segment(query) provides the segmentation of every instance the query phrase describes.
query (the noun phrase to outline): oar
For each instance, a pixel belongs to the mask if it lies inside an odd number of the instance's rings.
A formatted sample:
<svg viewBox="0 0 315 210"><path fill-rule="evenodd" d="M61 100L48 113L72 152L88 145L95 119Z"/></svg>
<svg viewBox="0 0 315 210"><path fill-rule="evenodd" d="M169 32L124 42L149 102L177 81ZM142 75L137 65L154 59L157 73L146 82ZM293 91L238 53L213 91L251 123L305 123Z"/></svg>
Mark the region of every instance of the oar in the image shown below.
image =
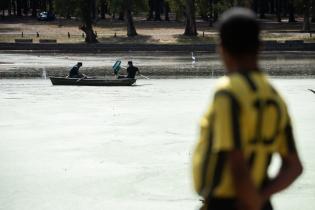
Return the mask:
<svg viewBox="0 0 315 210"><path fill-rule="evenodd" d="M87 78L87 76L83 76L85 77L80 78L77 80L75 81L77 82L81 81L83 79Z"/></svg>
<svg viewBox="0 0 315 210"><path fill-rule="evenodd" d="M150 78L141 74L138 74L141 76L146 79L150 79Z"/></svg>

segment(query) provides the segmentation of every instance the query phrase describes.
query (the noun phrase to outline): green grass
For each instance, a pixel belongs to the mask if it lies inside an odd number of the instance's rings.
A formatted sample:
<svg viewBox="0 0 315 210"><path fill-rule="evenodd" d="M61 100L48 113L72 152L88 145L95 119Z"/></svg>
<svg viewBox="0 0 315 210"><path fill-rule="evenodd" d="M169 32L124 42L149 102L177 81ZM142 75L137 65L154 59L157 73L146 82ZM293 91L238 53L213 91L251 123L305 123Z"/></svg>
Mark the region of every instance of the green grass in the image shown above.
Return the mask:
<svg viewBox="0 0 315 210"><path fill-rule="evenodd" d="M194 37L187 36L183 35L177 35L176 38L176 44L203 44L216 43L216 39L218 39L214 36L205 35L205 36L199 34L198 36Z"/></svg>
<svg viewBox="0 0 315 210"><path fill-rule="evenodd" d="M197 37L191 37L182 35L178 35L168 36L168 38L164 38L158 39L148 35L140 35L133 37L129 37L120 34L115 37L107 35L99 35L98 39L100 43L117 44L203 44L216 43L217 35L210 34L206 34L203 36L201 32ZM15 34L0 34L0 42L10 43L14 43L16 39L33 39L33 43L38 43L40 39L56 39L58 43L84 43L84 38L80 35L73 35L69 38L65 35L41 35L40 37L36 37L36 35L31 35L27 34L23 36ZM264 40L273 40L277 41L294 40L302 40L310 42L315 41L315 33L311 37L309 33L290 34L284 33L280 34L274 33L263 33L261 37Z"/></svg>

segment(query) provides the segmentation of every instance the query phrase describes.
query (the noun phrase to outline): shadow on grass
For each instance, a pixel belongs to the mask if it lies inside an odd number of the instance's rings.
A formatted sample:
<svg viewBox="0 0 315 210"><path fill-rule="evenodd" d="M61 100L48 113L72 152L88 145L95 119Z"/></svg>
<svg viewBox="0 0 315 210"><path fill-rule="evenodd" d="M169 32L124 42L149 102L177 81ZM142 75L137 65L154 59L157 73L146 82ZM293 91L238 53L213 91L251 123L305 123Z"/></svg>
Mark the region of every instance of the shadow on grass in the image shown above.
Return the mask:
<svg viewBox="0 0 315 210"><path fill-rule="evenodd" d="M11 28L7 27L0 27L0 33L8 33L15 32L15 33L20 31L21 30L17 28L13 28L9 27Z"/></svg>
<svg viewBox="0 0 315 210"><path fill-rule="evenodd" d="M139 44L154 43L158 43L158 40L153 39L152 36L146 35L139 35L131 37L129 37L120 35L115 37L114 36L108 37L98 37L99 42L102 43L108 43L125 44Z"/></svg>
<svg viewBox="0 0 315 210"><path fill-rule="evenodd" d="M195 36L178 35L175 36L177 45L178 44L201 44L216 43L216 37L214 36L205 35L205 36L199 34L198 36L194 37Z"/></svg>

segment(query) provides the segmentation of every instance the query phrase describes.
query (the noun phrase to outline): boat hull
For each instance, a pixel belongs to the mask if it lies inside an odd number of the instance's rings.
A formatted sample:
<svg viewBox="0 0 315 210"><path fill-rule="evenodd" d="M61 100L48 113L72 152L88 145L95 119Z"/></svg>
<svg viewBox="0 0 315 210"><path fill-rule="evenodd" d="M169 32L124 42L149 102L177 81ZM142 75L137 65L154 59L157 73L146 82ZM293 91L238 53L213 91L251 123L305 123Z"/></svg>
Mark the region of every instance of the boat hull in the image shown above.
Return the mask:
<svg viewBox="0 0 315 210"><path fill-rule="evenodd" d="M125 78L123 79L107 79L87 78L82 79L78 78L73 78L55 77L50 77L50 79L53 85L60 85L79 86L129 86L133 85L136 81L136 79Z"/></svg>

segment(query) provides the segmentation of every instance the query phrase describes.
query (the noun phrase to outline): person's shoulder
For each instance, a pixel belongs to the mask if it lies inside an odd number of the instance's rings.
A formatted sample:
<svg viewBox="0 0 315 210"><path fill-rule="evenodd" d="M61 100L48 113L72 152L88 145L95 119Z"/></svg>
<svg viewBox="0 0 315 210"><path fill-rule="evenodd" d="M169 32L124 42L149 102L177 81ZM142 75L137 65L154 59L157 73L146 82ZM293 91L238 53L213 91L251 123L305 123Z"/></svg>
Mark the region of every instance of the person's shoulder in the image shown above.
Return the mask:
<svg viewBox="0 0 315 210"><path fill-rule="evenodd" d="M218 80L215 87L215 92L219 92L224 91L232 92L233 91L239 87L241 82L242 82L239 76L240 75L234 74L232 75L230 75L224 76L218 79Z"/></svg>
<svg viewBox="0 0 315 210"><path fill-rule="evenodd" d="M223 96L235 99L237 101L243 100L242 99L241 95L247 91L244 88L244 80L243 80L241 75L236 73L237 74L231 74L221 77L217 82L214 92L214 99L215 99L220 96Z"/></svg>

